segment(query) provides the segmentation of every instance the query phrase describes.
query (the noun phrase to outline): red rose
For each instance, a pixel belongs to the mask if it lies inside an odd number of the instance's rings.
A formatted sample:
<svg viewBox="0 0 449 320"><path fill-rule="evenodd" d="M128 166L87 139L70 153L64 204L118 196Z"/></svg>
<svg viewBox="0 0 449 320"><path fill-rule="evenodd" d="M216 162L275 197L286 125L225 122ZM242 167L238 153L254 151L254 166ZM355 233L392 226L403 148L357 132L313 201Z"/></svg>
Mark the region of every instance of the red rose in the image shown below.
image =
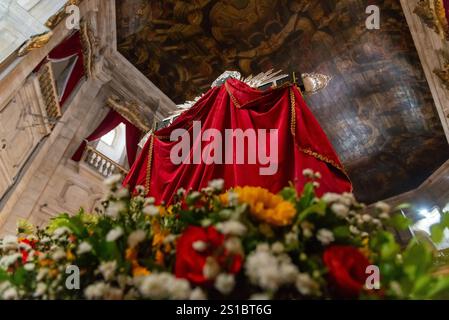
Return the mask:
<svg viewBox="0 0 449 320"><path fill-rule="evenodd" d="M368 276L366 273L366 269L370 264L367 258L356 248L349 246L340 246L336 245L327 248L324 253L323 260L329 272L329 280L331 285L338 295L344 298L356 298L360 296Z"/></svg>
<svg viewBox="0 0 449 320"><path fill-rule="evenodd" d="M242 264L242 257L239 255L231 255L224 249L223 245L225 240L224 235L220 233L213 227L202 228L202 227L191 226L186 229L177 242L176 251L175 274L178 278L184 278L195 284L199 285L208 283L211 280L204 277L203 270L206 260L209 256L213 256L219 264L222 269L229 273L236 273L240 271ZM194 243L200 241L206 244L206 248L201 251L194 249Z"/></svg>
<svg viewBox="0 0 449 320"><path fill-rule="evenodd" d="M36 240L20 239L19 242L22 243L29 245L32 249L35 249L36 244ZM22 248L20 251L22 255L22 263L24 264L26 263L28 259L29 253L27 250Z"/></svg>

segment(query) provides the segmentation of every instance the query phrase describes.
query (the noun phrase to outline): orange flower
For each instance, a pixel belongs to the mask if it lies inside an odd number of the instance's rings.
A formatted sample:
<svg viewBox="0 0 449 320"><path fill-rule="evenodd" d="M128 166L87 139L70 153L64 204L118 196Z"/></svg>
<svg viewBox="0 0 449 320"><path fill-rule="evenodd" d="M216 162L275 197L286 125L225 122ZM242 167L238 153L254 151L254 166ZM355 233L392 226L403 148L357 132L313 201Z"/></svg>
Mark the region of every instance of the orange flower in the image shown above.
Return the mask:
<svg viewBox="0 0 449 320"><path fill-rule="evenodd" d="M127 250L126 248L125 256L126 260L131 261L136 260L137 258L137 250L136 252L135 248L128 248Z"/></svg>
<svg viewBox="0 0 449 320"><path fill-rule="evenodd" d="M52 278L56 278L57 277L59 273L58 269L51 269L48 274L50 274L48 275Z"/></svg>
<svg viewBox="0 0 449 320"><path fill-rule="evenodd" d="M147 269L146 268L141 266L138 264L134 265L133 266L132 273L134 277L145 276L147 276L151 274L151 272Z"/></svg>
<svg viewBox="0 0 449 320"><path fill-rule="evenodd" d="M157 264L162 266L163 264L164 266L164 255L162 251L161 250L157 250L159 251L156 251L156 255L155 260Z"/></svg>
<svg viewBox="0 0 449 320"><path fill-rule="evenodd" d="M296 210L294 206L291 202L284 200L281 196L276 195L261 187L248 187L237 187L233 189L233 192L237 194L239 203L242 204L246 203L249 206L251 215L263 222L276 226L286 226L291 224L296 214ZM225 195L220 197L221 202L228 203L228 197L226 193Z"/></svg>
<svg viewBox="0 0 449 320"><path fill-rule="evenodd" d="M39 261L39 265L42 267L46 267L51 265L53 264L53 260L49 259L43 259Z"/></svg>
<svg viewBox="0 0 449 320"><path fill-rule="evenodd" d="M154 247L158 246L160 246L162 245L165 238L165 235L161 232L154 234L153 241L153 245Z"/></svg>

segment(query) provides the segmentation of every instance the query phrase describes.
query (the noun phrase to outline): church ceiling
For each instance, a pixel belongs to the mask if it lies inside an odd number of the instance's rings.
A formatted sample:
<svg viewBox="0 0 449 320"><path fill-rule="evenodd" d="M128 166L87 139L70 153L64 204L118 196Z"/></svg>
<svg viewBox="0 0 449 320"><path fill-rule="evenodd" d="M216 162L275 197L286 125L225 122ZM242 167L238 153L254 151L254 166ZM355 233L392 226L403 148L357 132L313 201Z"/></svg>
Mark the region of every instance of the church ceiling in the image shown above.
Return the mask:
<svg viewBox="0 0 449 320"><path fill-rule="evenodd" d="M180 103L208 90L211 83L225 70L238 70L245 75L255 74L273 68L285 71L318 72L334 77L327 89L307 98L308 104L328 135L352 179L357 196L363 201L370 202L396 195L415 188L449 157L449 148L409 31L398 0L380 0L376 2L381 8L381 29L372 31L365 29L365 9L373 1L353 0L202 0L186 1L164 0L117 0L118 43L120 52L174 101Z"/></svg>

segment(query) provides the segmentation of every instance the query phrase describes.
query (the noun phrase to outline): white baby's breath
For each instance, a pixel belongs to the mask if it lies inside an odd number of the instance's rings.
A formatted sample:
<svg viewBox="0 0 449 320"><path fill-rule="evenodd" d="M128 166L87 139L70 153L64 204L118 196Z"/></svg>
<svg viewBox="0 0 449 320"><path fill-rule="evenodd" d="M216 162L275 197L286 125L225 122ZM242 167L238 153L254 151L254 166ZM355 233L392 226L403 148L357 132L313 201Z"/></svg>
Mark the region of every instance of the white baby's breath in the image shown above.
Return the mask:
<svg viewBox="0 0 449 320"><path fill-rule="evenodd" d="M199 252L202 252L206 250L208 246L206 242L202 241L194 241L192 245L193 249Z"/></svg>
<svg viewBox="0 0 449 320"><path fill-rule="evenodd" d="M80 244L78 247L77 254L81 255L89 252L92 250L92 246L87 242L85 241L81 243Z"/></svg>
<svg viewBox="0 0 449 320"><path fill-rule="evenodd" d="M335 241L334 235L331 230L325 229L320 229L317 234L317 238L321 243L322 244L326 246L327 245L328 245L334 241Z"/></svg>
<svg viewBox="0 0 449 320"><path fill-rule="evenodd" d="M230 294L233 290L235 286L235 279L234 275L222 273L217 276L215 280L215 288L221 293L225 295L226 295Z"/></svg>
<svg viewBox="0 0 449 320"><path fill-rule="evenodd" d="M122 201L113 201L115 202L110 202L109 205L106 210L105 215L112 218L117 218L120 213L126 209L126 206L124 202Z"/></svg>
<svg viewBox="0 0 449 320"><path fill-rule="evenodd" d="M128 245L130 248L134 248L135 247L146 238L146 232L143 230L136 230L131 233L128 238Z"/></svg>
<svg viewBox="0 0 449 320"><path fill-rule="evenodd" d="M214 190L218 191L222 191L224 187L224 180L222 179L217 179L209 182L208 186Z"/></svg>
<svg viewBox="0 0 449 320"><path fill-rule="evenodd" d="M106 236L106 241L111 242L113 242L119 239L123 234L123 230L121 227L117 227L115 228L110 230Z"/></svg>
<svg viewBox="0 0 449 320"><path fill-rule="evenodd" d="M146 215L151 216L155 216L159 215L159 208L153 205L148 205L143 208L143 213Z"/></svg>
<svg viewBox="0 0 449 320"><path fill-rule="evenodd" d="M117 184L122 180L122 176L119 174L114 174L104 180L103 182L105 186L111 187Z"/></svg>
<svg viewBox="0 0 449 320"><path fill-rule="evenodd" d="M217 224L216 226L217 230L218 230L225 235L230 235L241 236L245 234L247 230L246 226L240 222L238 221L233 220L229 220L229 221L222 222Z"/></svg>

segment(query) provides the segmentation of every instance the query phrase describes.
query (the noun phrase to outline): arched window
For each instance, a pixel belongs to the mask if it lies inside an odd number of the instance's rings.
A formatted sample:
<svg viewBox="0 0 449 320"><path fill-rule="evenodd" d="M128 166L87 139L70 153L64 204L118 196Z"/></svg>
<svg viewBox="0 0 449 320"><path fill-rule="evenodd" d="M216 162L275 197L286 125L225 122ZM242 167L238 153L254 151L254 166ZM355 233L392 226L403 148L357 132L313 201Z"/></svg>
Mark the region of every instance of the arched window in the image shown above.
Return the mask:
<svg viewBox="0 0 449 320"><path fill-rule="evenodd" d="M126 128L125 124L121 123L121 124L98 140L96 148L99 152L115 162L126 167L126 132Z"/></svg>
<svg viewBox="0 0 449 320"><path fill-rule="evenodd" d="M116 139L117 135L117 128L107 134L101 138L101 142L102 142L111 147L112 147L115 139Z"/></svg>

